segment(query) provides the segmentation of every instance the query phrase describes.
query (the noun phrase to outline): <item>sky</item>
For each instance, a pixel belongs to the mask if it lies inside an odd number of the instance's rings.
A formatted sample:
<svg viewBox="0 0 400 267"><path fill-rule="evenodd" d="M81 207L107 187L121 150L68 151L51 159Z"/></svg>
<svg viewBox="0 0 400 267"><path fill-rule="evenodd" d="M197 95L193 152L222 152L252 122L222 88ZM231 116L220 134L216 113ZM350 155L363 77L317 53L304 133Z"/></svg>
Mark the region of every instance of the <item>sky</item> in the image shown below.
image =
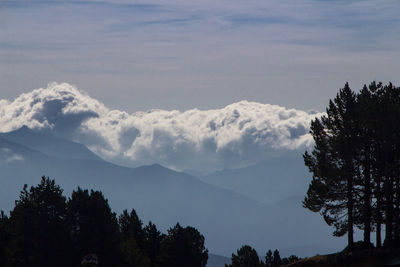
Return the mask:
<svg viewBox="0 0 400 267"><path fill-rule="evenodd" d="M363 1L325 0L246 0L212 0L127 1L121 0L86 1L42 0L0 0L0 99L13 100L21 94L37 88L46 88L50 82L66 82L76 86L111 109L117 109L130 113L152 109L177 110L183 111L196 108L201 110L218 109L243 100L303 110L324 110L328 102L347 81L353 89L358 90L364 84L374 80L399 84L400 54L400 0Z"/></svg>

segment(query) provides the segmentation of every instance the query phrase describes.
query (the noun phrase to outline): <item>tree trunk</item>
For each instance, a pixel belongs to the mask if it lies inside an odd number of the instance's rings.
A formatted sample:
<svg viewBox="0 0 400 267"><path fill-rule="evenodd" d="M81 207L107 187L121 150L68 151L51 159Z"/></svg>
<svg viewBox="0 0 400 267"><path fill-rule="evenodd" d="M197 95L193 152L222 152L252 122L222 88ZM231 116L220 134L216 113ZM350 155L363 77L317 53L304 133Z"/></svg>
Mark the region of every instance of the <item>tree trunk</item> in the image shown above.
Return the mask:
<svg viewBox="0 0 400 267"><path fill-rule="evenodd" d="M366 156L365 168L364 181L365 185L364 200L364 217L364 244L369 245L371 241L370 235L371 233L371 219L372 215L371 202L371 181L370 156L368 152Z"/></svg>
<svg viewBox="0 0 400 267"><path fill-rule="evenodd" d="M384 244L389 247L392 245L393 237L393 200L392 187L393 183L392 182L392 178L388 171L386 171L385 179L384 183L385 201L385 226L386 224L385 231L385 240ZM388 166L384 169L388 170Z"/></svg>
<svg viewBox="0 0 400 267"><path fill-rule="evenodd" d="M376 247L380 248L382 245L381 233L382 215L382 204L381 187L381 183L380 174L378 174L378 176L376 188L377 208L376 209L376 222L377 226L376 233Z"/></svg>
<svg viewBox="0 0 400 267"><path fill-rule="evenodd" d="M394 210L393 214L394 218L394 222L393 239L396 244L400 241L400 215L399 197L400 185L400 180L398 170L396 167L395 187L394 198L393 202Z"/></svg>
<svg viewBox="0 0 400 267"><path fill-rule="evenodd" d="M377 223L376 236L376 246L377 248L381 248L382 247L381 232L381 223L379 222Z"/></svg>
<svg viewBox="0 0 400 267"><path fill-rule="evenodd" d="M348 221L347 225L348 235L348 249L351 250L353 249L353 245L354 241L353 236L353 226L354 222L353 213L353 205L354 207L353 198L353 177L350 175L349 175L347 180L347 197Z"/></svg>

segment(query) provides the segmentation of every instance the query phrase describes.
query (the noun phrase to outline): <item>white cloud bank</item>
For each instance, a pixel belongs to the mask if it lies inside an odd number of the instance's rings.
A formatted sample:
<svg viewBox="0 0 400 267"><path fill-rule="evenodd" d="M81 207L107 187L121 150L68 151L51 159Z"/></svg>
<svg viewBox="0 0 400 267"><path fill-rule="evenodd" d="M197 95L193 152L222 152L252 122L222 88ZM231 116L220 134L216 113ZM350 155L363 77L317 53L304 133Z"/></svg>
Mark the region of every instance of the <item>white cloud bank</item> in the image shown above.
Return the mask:
<svg viewBox="0 0 400 267"><path fill-rule="evenodd" d="M0 131L5 132L14 130L26 125L31 128L49 131L85 144L93 151L106 159L132 166L143 164L159 163L172 168L184 170L210 171L223 168L244 166L272 156L279 151L302 149L312 144L312 137L308 134L310 121L321 114L286 108L274 105L243 101L229 105L221 109L205 110L192 109L182 112L175 110L152 110L130 114L119 110L111 110L103 104L72 85L52 83L46 88L41 88L21 95L12 101L0 100Z"/></svg>

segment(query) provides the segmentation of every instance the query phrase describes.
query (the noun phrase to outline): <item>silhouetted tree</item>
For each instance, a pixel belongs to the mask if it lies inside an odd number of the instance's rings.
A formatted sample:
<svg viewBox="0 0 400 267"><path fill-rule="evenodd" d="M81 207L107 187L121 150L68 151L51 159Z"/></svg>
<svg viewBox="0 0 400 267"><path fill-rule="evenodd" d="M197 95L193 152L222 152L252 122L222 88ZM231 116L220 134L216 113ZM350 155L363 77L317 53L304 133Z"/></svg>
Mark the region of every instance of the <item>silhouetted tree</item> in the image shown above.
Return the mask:
<svg viewBox="0 0 400 267"><path fill-rule="evenodd" d="M400 88L396 88L391 84L384 86L383 93L381 97L383 105L380 105L380 111L383 116L380 118L381 127L379 131L381 134L381 151L383 152L381 156L383 160L381 167L383 170L383 184L385 227L385 245L391 246L396 238L394 236L396 228L395 227L396 223L395 222L399 210L398 205L399 175L400 176L399 166L400 162L400 147L399 143L400 139L400 123L399 119L400 111Z"/></svg>
<svg viewBox="0 0 400 267"><path fill-rule="evenodd" d="M151 267L155 267L160 266L160 261L161 245L162 241L165 237L166 236L159 231L158 232L156 225L155 225L151 222L149 222L144 228L145 241L146 247L146 254L149 260L150 264Z"/></svg>
<svg viewBox="0 0 400 267"><path fill-rule="evenodd" d="M123 261L124 266L150 266L150 262L145 253L145 235L144 231L142 227L142 223L136 213L133 208L129 214L126 209L119 217L119 224L121 236L121 250Z"/></svg>
<svg viewBox="0 0 400 267"><path fill-rule="evenodd" d="M276 267L286 265L298 261L300 258L294 255L288 256L290 257L281 258L279 251L277 249L273 252L272 253L271 249L267 251L265 258L265 262L263 266L268 267Z"/></svg>
<svg viewBox="0 0 400 267"><path fill-rule="evenodd" d="M269 249L266 254L265 259L265 266L268 267L272 267L273 265L274 260L273 253L272 253L271 249Z"/></svg>
<svg viewBox="0 0 400 267"><path fill-rule="evenodd" d="M195 267L205 267L208 259L208 250L204 246L204 236L199 233L199 231L192 227L188 226L183 229L178 222L174 227L168 230L168 234L162 242L161 247L161 258L162 266L169 267L184 267L188 266Z"/></svg>
<svg viewBox="0 0 400 267"><path fill-rule="evenodd" d="M237 251L237 255L236 255L232 253L232 255L231 259L232 263L228 265L226 264L225 263L225 267L260 267L262 266L262 262L260 262L260 260L256 251L252 247L248 245L244 245L239 249Z"/></svg>
<svg viewBox="0 0 400 267"><path fill-rule="evenodd" d="M294 255L292 255L288 257L282 259L281 264L284 265L290 264L295 262L299 260L300 260L300 258Z"/></svg>
<svg viewBox="0 0 400 267"><path fill-rule="evenodd" d="M364 231L364 243L370 243L370 237L372 221L372 192L373 182L372 178L373 162L373 138L372 126L372 121L370 117L371 109L374 105L374 100L373 93L365 84L363 88L357 96L358 107L357 111L359 114L358 122L360 131L360 166L359 171L360 181L360 185L363 190L363 195L359 198L360 206L360 215L357 223Z"/></svg>
<svg viewBox="0 0 400 267"><path fill-rule="evenodd" d="M118 265L119 255L118 251L119 237L118 225L115 213L112 212L107 200L100 191L84 190L80 188L73 192L67 204L67 208L68 224L70 228L71 237L73 242L74 251L73 253L74 265L79 265L81 258L88 254L93 253L97 254L99 261L99 266L114 266Z"/></svg>
<svg viewBox="0 0 400 267"><path fill-rule="evenodd" d="M8 217L5 215L4 211L1 211L0 214L0 266L8 266L10 260L12 255L10 250L11 248L11 238L12 238L10 221Z"/></svg>
<svg viewBox="0 0 400 267"><path fill-rule="evenodd" d="M144 252L137 244L136 240L132 238L126 240L121 242L120 247L121 257L122 257L121 261L122 261L121 265L124 266L136 266L145 267L150 266L150 264L149 260L144 253Z"/></svg>
<svg viewBox="0 0 400 267"><path fill-rule="evenodd" d="M357 225L360 229L364 230L364 242L367 247L370 246L370 236L371 232L376 226L377 236L377 246L381 245L381 225L383 222L382 212L383 196L382 186L384 169L382 166L386 164L384 159L382 142L385 134L382 131L382 116L385 116L381 106L384 105L382 96L386 93L381 83L372 82L367 88L366 84L357 96L358 108L358 122L360 131L359 133L360 145L359 150L360 152L358 166L359 164L359 189L360 191L358 201L360 210Z"/></svg>
<svg viewBox="0 0 400 267"><path fill-rule="evenodd" d="M372 82L367 88L366 84L358 94L353 93L347 84L339 92L335 99L329 103L326 116L311 122L311 133L315 142L312 152L304 154L304 160L313 176L303 205L313 211L321 213L328 224L335 226L335 235L339 236L348 233L348 249L352 249L353 239L353 225L364 230L364 247L370 247L370 233L376 229L376 243L379 248L382 242L381 237L382 224L385 224L385 246L391 246L400 242L400 119L400 88L394 86L390 83L384 86L380 83Z"/></svg>
<svg viewBox="0 0 400 267"><path fill-rule="evenodd" d="M272 266L276 267L281 265L282 263L282 262L279 251L276 249L273 254L273 261Z"/></svg>
<svg viewBox="0 0 400 267"><path fill-rule="evenodd" d="M305 164L313 174L313 178L308 190L307 195L303 203L304 206L312 211L321 213L328 224L335 227L334 235L341 236L348 233L348 245L350 249L353 245L353 234L355 203L355 189L357 169L356 161L358 154L358 133L356 107L356 96L346 82L345 88L341 89L333 101L330 101L327 110L327 115L312 121L310 134L314 137L315 144L311 154L305 151L304 158Z"/></svg>
<svg viewBox="0 0 400 267"><path fill-rule="evenodd" d="M20 198L16 202L15 208L11 211L10 222L12 225L14 238L13 243L13 259L12 266L67 266L68 262L59 260L65 258L65 254L68 249L69 241L67 227L65 222L66 210L66 199L62 194L63 190L59 186L55 184L55 181L43 176L41 182L37 187L31 187L29 191L26 184L20 194Z"/></svg>
<svg viewBox="0 0 400 267"><path fill-rule="evenodd" d="M144 231L142 227L142 223L134 209L133 208L129 214L127 211L128 210L124 210L121 215L120 215L118 220L122 239L125 240L132 238L135 239L139 246L142 247L144 246Z"/></svg>

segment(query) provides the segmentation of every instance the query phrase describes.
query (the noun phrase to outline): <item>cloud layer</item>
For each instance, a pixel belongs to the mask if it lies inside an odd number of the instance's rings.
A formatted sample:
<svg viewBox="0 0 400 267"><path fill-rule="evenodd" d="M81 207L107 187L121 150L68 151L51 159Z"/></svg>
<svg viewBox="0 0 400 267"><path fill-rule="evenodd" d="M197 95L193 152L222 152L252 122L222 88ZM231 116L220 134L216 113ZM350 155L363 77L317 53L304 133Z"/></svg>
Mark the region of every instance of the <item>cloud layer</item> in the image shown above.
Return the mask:
<svg viewBox="0 0 400 267"><path fill-rule="evenodd" d="M236 102L221 109L205 110L192 109L183 112L176 110L150 110L146 112L137 112L130 114L123 111L110 109L100 102L72 85L52 83L46 88L37 89L19 96L12 101L0 100L0 131L4 132L14 130L26 125L31 128L47 131L85 144L93 151L106 159L132 166L144 164L159 163L180 170L210 171L222 168L244 166L265 159L283 151L302 149L312 144L312 137L308 134L310 121L321 114L286 108L275 105L244 101Z"/></svg>

